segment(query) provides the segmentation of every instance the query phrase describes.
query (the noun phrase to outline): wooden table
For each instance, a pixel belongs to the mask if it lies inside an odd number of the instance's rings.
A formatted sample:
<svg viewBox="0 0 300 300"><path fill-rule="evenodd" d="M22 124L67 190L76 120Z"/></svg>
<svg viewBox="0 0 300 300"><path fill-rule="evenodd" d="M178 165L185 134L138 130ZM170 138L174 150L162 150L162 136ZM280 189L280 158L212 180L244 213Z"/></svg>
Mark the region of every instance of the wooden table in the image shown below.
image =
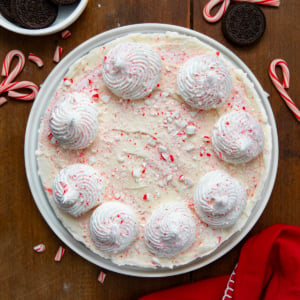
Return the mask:
<svg viewBox="0 0 300 300"><path fill-rule="evenodd" d="M0 177L0 299L79 299L132 300L150 292L219 275L229 274L237 261L241 247L248 237L252 236L271 224L280 223L300 225L300 162L300 125L281 99L268 77L268 66L272 59L280 57L285 59L289 64L291 73L291 85L289 92L291 96L300 107L300 90L298 81L300 77L300 0L282 1L280 8L262 7L267 21L266 31L262 39L257 45L247 48L238 48L228 43L221 34L221 23L209 24L202 18L202 10L207 0L90 0L86 9L80 18L69 28L73 35L66 40L62 40L59 33L44 37L29 37L11 33L0 27L0 61L2 62L7 52L12 49L20 49L27 56L30 51L40 56L46 65L40 70L36 65L28 61L18 79L32 81L40 85L55 66L52 59L56 44L62 46L64 56L81 43L99 33L120 26L137 23L150 22L174 24L194 29L217 40L237 54L252 70L264 88L270 95L270 101L277 123L280 149L278 175L270 201L260 219L244 240L226 255L210 265L190 273L172 277L156 279L138 278L122 275L106 270L107 276L103 285L96 280L101 268L86 261L67 247L62 261L58 263L54 262L54 256L58 248L62 243L48 226L37 209L30 192L25 173L23 149L26 124L32 104L11 100L0 108L0 152L1 156ZM42 242L47 246L46 252L38 254L33 251L33 246Z"/></svg>

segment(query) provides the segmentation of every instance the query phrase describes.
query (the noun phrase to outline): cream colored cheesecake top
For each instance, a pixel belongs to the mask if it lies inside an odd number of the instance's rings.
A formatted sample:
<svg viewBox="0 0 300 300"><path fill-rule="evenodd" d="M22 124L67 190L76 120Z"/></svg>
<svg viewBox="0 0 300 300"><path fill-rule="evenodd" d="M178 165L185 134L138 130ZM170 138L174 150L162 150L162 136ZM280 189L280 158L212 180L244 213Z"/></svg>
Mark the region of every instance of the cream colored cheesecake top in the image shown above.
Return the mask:
<svg viewBox="0 0 300 300"><path fill-rule="evenodd" d="M185 264L212 252L234 233L243 227L256 203L262 197L261 192L269 166L271 149L271 133L261 101L252 84L241 70L237 69L219 52L195 38L169 32L165 34L132 34L97 47L77 61L68 71L50 102L47 110L41 120L38 148L36 152L41 180L51 204L57 216L74 237L94 252L118 265L131 265L139 267L172 267ZM145 98L130 100L117 96L112 92L113 87L107 87L103 79L104 66L108 54L115 47L125 43L143 45L161 59L161 72L156 85ZM58 207L53 198L53 186L58 173L68 165L86 164L94 169L105 186L97 207L113 201L113 212L111 217L105 221L105 207L99 211L94 206L87 212L75 217ZM213 130L220 117L231 112L247 113L260 125L263 135L262 152L247 163L230 163L223 160L213 148L212 141ZM87 109L92 105L98 112L98 130L96 136L91 133L92 139L84 141L87 147L83 149L69 149L60 144L50 129L52 113L67 95L73 94L91 99ZM226 92L218 94L215 86L213 98L221 99L214 103L210 109L203 110L189 104L178 89L184 87L184 78L180 74L180 88L178 84L178 75L181 69L189 60L203 55L213 57L205 62L221 60L223 73L232 77L225 82ZM195 196L199 181L207 174L214 171L221 171L241 188L242 199L237 195L225 197L218 204L213 197L205 203L214 206L221 204L225 207L228 203L230 211L240 209L239 213L234 215L237 219L232 226L220 227L210 226L196 211ZM217 80L218 72L213 72L203 86L211 88L207 82ZM63 126L67 127L74 124L72 115ZM112 241L109 247L104 246L106 236ZM244 201L246 192L246 203L234 205L235 201ZM227 210L223 207L215 210L218 212ZM224 186L221 191L233 190ZM93 118L91 129L92 133L95 122ZM189 70L189 80L194 75ZM201 74L202 79L207 75ZM109 249L122 249L105 251ZM122 94L127 95L122 89Z"/></svg>

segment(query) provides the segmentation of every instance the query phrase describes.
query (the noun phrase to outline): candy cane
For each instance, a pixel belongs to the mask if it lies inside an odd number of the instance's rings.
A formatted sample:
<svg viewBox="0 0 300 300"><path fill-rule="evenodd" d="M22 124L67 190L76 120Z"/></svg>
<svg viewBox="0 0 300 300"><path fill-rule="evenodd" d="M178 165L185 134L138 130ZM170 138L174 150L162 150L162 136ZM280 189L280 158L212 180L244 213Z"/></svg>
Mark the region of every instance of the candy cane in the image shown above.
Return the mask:
<svg viewBox="0 0 300 300"><path fill-rule="evenodd" d="M59 62L61 59L62 52L63 48L59 46L57 46L54 53L53 60L55 62Z"/></svg>
<svg viewBox="0 0 300 300"><path fill-rule="evenodd" d="M14 98L18 100L25 100L23 101L33 100L36 96L38 92L38 87L33 83L29 81L19 81L21 82L16 82L10 83L4 86L0 86L0 94L5 92L8 91L8 96L12 98ZM22 88L30 89L32 92L29 94L20 93L13 90L20 89L24 89Z"/></svg>
<svg viewBox="0 0 300 300"><path fill-rule="evenodd" d="M0 97L0 106L6 103L7 101L8 100L4 97Z"/></svg>
<svg viewBox="0 0 300 300"><path fill-rule="evenodd" d="M103 284L106 277L106 272L105 274L102 270L99 274L98 279L99 282Z"/></svg>
<svg viewBox="0 0 300 300"><path fill-rule="evenodd" d="M42 67L44 64L41 58L36 55L32 53L29 53L28 58L31 61L35 63L38 67Z"/></svg>
<svg viewBox="0 0 300 300"><path fill-rule="evenodd" d="M206 20L211 23L219 21L222 18L226 11L230 3L230 0L210 0L205 6L203 11L203 15ZM220 3L223 2L220 8L217 13L213 16L210 13L210 11L218 4Z"/></svg>
<svg viewBox="0 0 300 300"><path fill-rule="evenodd" d="M65 250L62 246L60 246L55 256L54 260L58 262L61 261L62 258L64 254Z"/></svg>
<svg viewBox="0 0 300 300"><path fill-rule="evenodd" d="M286 62L282 59L274 59L271 63L269 67L269 75L275 87L278 91L280 95L293 113L298 121L300 121L300 112L299 110L288 94L285 89L290 87L289 86L290 78L290 74L288 66ZM276 74L276 66L277 66L281 67L282 71L283 78L283 82L281 83Z"/></svg>
<svg viewBox="0 0 300 300"><path fill-rule="evenodd" d="M64 30L61 34L62 39L66 39L71 36L71 32L68 30Z"/></svg>
<svg viewBox="0 0 300 300"><path fill-rule="evenodd" d="M44 252L46 248L44 244L40 244L33 247L33 249L34 251L40 253Z"/></svg>
<svg viewBox="0 0 300 300"><path fill-rule="evenodd" d="M203 15L206 21L207 21L211 23L219 21L224 15L230 3L230 0L210 0L205 6L203 11ZM273 6L278 7L280 4L280 0L234 0L232 1L241 2L247 2L264 5ZM210 12L213 8L220 3L222 3L222 4L216 14L213 17Z"/></svg>
<svg viewBox="0 0 300 300"><path fill-rule="evenodd" d="M233 1L240 2L248 2L256 4L272 6L279 7L280 3L280 0L235 0Z"/></svg>
<svg viewBox="0 0 300 300"><path fill-rule="evenodd" d="M12 82L23 69L25 62L25 57L23 53L21 51L17 50L11 50L6 56L3 63L1 75L7 78L0 84L0 86L6 85L6 82ZM13 70L9 74L9 70L11 63L12 60L15 56L19 58L19 60L17 64Z"/></svg>
<svg viewBox="0 0 300 300"><path fill-rule="evenodd" d="M0 84L0 95L3 93L8 92L8 96L20 100L33 100L36 96L38 92L38 87L33 83L29 81L25 81L13 82L13 81L23 69L25 62L25 56L21 51L17 50L11 50L6 56L3 63L1 75L6 77ZM18 57L18 62L14 69L9 73L10 66L12 61L14 57ZM27 89L31 90L31 93L21 93L14 91L18 89ZM5 97L1 97L1 104L5 103L4 98Z"/></svg>

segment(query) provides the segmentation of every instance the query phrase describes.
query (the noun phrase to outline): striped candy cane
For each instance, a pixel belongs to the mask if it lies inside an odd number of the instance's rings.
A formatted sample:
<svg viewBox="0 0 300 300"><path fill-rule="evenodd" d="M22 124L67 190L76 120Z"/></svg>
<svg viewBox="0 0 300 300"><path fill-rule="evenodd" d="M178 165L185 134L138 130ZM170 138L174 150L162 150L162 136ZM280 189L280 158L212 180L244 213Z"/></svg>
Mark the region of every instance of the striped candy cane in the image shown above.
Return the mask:
<svg viewBox="0 0 300 300"><path fill-rule="evenodd" d="M13 81L20 73L23 69L25 62L25 56L21 51L17 50L11 50L6 56L3 63L1 75L6 77L0 84L0 95L3 93L8 92L8 96L20 100L33 100L36 96L38 92L38 87L33 83L29 81L25 81L13 82ZM9 73L10 66L12 61L14 57L18 57L18 62L14 69ZM19 93L14 90L21 89L25 89L23 88L31 90L31 93Z"/></svg>
<svg viewBox="0 0 300 300"><path fill-rule="evenodd" d="M7 84L5 83L7 82L12 82L20 73L23 69L25 62L25 57L23 53L21 51L17 50L11 50L6 56L3 63L1 75L7 78L0 84L0 86ZM19 59L17 64L13 70L9 74L9 70L12 60L14 57L18 57Z"/></svg>
<svg viewBox="0 0 300 300"><path fill-rule="evenodd" d="M256 4L272 6L278 7L280 4L280 0L235 0L233 1L240 2L248 2Z"/></svg>
<svg viewBox="0 0 300 300"><path fill-rule="evenodd" d="M203 13L204 18L209 22L212 23L219 21L222 18L226 11L230 3L230 0L212 0L208 2L204 8ZM222 3L220 8L214 16L212 16L210 12L217 4Z"/></svg>
<svg viewBox="0 0 300 300"><path fill-rule="evenodd" d="M61 246L60 246L57 251L56 255L55 255L54 259L56 262L60 262L65 252L65 249Z"/></svg>
<svg viewBox="0 0 300 300"><path fill-rule="evenodd" d="M300 112L299 110L293 101L288 94L285 89L289 88L290 78L290 74L288 66L286 62L282 59L275 59L270 63L269 70L269 75L275 87L278 91L280 95L293 113L298 121L300 121ZM276 66L277 66L281 67L282 71L283 78L283 82L281 83L276 74Z"/></svg>
<svg viewBox="0 0 300 300"><path fill-rule="evenodd" d="M213 23L219 21L224 15L230 3L230 0L210 0L205 6L203 11L203 15L206 21ZM232 1L241 2L248 2L263 5L273 6L278 7L280 4L280 0L234 0ZM211 10L217 5L219 4L222 3L219 9L215 15L213 17L211 14Z"/></svg>

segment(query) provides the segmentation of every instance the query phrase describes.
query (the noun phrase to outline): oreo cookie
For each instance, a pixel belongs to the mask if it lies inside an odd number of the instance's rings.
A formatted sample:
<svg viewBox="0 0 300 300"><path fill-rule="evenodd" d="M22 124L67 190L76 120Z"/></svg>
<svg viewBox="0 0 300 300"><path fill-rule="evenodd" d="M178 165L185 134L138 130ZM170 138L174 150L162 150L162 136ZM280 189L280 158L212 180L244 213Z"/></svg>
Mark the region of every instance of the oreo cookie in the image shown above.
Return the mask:
<svg viewBox="0 0 300 300"><path fill-rule="evenodd" d="M59 5L71 5L76 3L80 0L51 0L54 4Z"/></svg>
<svg viewBox="0 0 300 300"><path fill-rule="evenodd" d="M0 12L3 16L3 17L12 22L15 22L15 19L13 11L11 9L11 0L0 0Z"/></svg>
<svg viewBox="0 0 300 300"><path fill-rule="evenodd" d="M227 40L239 46L249 46L257 42L261 38L265 31L266 26L266 22L265 17L262 11L256 4L250 3L239 3L237 4L230 5L222 20L222 30L224 35Z"/></svg>
<svg viewBox="0 0 300 300"><path fill-rule="evenodd" d="M11 0L11 9L14 13L16 22L25 28L34 29L39 29L47 27L52 24L55 20L57 16L58 12L58 6L54 4L48 0Z"/></svg>

